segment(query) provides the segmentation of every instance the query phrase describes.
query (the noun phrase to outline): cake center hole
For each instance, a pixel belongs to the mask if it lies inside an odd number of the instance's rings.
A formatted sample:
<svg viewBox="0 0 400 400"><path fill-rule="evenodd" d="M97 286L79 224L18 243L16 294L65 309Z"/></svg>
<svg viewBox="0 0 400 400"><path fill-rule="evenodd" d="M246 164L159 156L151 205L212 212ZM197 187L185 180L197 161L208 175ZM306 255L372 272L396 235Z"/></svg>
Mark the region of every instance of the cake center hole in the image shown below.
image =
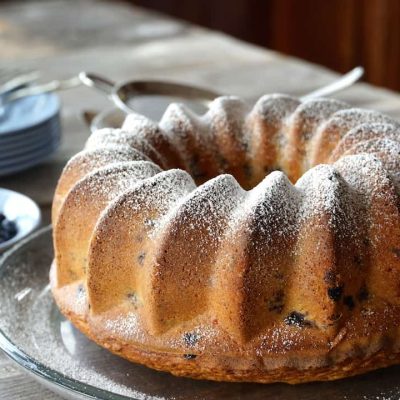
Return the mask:
<svg viewBox="0 0 400 400"><path fill-rule="evenodd" d="M249 190L258 185L266 176L275 171L281 171L287 175L286 171L278 167L263 167L253 163L252 165L247 161L231 163L221 156L215 157L201 157L194 155L186 165L186 170L193 178L197 185L201 185L211 179L223 174L229 174L233 176L244 189ZM295 178L288 176L288 177L294 184L299 177L295 177Z"/></svg>

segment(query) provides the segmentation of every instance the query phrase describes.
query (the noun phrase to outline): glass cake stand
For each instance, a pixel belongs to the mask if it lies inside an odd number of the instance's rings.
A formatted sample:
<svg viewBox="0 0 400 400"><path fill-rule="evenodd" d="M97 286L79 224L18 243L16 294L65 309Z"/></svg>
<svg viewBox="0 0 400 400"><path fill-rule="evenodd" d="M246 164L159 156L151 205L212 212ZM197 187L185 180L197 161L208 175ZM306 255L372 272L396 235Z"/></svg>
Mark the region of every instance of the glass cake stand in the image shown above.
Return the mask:
<svg viewBox="0 0 400 400"><path fill-rule="evenodd" d="M48 272L53 256L51 228L47 227L29 237L6 254L0 263L0 347L6 354L35 378L62 397L72 399L155 399L176 400L247 399L302 400L325 399L368 400L377 399L394 400L400 398L400 366L380 370L357 377L333 382L322 382L292 386L285 384L268 384L220 383L179 378L128 362L99 347L90 341L61 316L52 298L48 283Z"/></svg>

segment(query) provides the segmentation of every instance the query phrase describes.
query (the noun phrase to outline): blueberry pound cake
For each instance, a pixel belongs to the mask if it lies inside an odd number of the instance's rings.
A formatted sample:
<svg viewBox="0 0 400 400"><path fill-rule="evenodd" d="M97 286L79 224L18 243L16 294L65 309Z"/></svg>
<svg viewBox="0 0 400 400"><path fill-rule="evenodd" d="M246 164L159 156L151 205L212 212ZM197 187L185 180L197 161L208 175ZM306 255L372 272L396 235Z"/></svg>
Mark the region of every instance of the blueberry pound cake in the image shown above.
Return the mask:
<svg viewBox="0 0 400 400"><path fill-rule="evenodd" d="M180 104L171 104L158 123L136 114L129 115L121 129L105 129L94 132L89 138L84 149L68 162L59 180L54 199L52 212L55 257L50 274L52 293L62 313L83 333L100 345L129 360L180 376L223 381L278 382L295 383L342 378L400 362L400 124L382 113L355 108L336 100L318 99L303 102L290 96L275 94L263 96L252 108L236 97L218 97L203 116L196 115Z"/></svg>

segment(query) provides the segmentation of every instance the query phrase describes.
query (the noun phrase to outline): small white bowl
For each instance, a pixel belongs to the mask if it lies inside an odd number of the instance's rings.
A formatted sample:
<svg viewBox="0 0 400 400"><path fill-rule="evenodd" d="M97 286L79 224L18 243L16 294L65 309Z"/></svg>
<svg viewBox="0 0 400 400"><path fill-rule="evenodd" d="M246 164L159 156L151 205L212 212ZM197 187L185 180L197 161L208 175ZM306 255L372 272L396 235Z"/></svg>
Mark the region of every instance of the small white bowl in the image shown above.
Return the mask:
<svg viewBox="0 0 400 400"><path fill-rule="evenodd" d="M22 194L6 189L0 188L0 213L4 214L8 220L14 221L17 227L17 234L9 240L0 244L0 253L1 253L35 230L39 225L41 221L41 213L37 204L30 198Z"/></svg>

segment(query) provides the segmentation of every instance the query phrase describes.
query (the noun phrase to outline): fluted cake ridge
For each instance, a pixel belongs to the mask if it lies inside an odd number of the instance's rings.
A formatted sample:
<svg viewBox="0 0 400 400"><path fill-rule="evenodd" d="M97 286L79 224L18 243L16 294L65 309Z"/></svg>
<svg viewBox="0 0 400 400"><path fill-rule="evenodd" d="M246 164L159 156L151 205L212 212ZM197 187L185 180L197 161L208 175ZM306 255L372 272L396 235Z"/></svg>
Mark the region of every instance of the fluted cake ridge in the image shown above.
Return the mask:
<svg viewBox="0 0 400 400"><path fill-rule="evenodd" d="M158 124L138 114L129 115L121 129L103 129L92 134L83 150L68 162L58 183L53 205L55 259L51 271L52 290L62 312L93 340L128 359L179 375L210 379L265 382L284 381L293 383L314 380L336 379L395 363L399 361L400 283L400 215L399 186L400 124L379 112L354 108L333 99L317 99L304 102L286 95L265 95L252 108L235 96L216 98L205 115L198 116L180 104L171 104Z"/></svg>

